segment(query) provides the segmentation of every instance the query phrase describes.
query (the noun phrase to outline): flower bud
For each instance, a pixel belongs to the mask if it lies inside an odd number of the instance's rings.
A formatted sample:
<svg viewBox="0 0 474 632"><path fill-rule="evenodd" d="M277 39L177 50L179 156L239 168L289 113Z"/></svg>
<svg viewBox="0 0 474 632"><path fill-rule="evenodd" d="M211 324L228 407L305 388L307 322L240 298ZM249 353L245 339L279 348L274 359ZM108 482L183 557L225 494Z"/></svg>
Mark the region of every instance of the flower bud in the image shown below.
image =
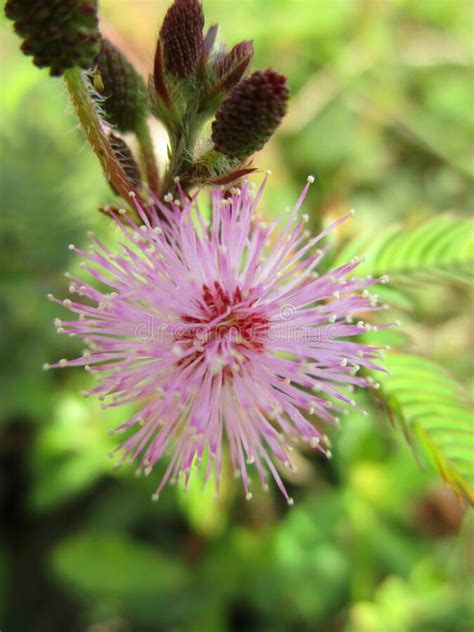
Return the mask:
<svg viewBox="0 0 474 632"><path fill-rule="evenodd" d="M98 29L97 0L50 0L46 2L42 0L7 0L5 7L5 15L13 21L16 33L23 38L22 51L27 55L31 55L35 64L39 67L49 67L51 76L61 76L66 69L76 66L83 68L90 67L100 48L101 37Z"/></svg>
<svg viewBox="0 0 474 632"><path fill-rule="evenodd" d="M162 44L165 70L176 77L186 78L193 74L201 58L203 51L203 35L204 17L201 3L197 0L176 0L166 14L160 33L160 40Z"/></svg>
<svg viewBox="0 0 474 632"><path fill-rule="evenodd" d="M233 47L227 54L217 61L214 70L215 80L218 86L218 91L228 91L240 81L251 62L253 55L253 45L252 41L243 41Z"/></svg>
<svg viewBox="0 0 474 632"><path fill-rule="evenodd" d="M102 84L98 90L105 98L101 105L107 121L122 132L135 131L146 114L146 88L143 80L123 54L108 41L104 38L101 50L96 60L97 68L101 80L95 84Z"/></svg>
<svg viewBox="0 0 474 632"><path fill-rule="evenodd" d="M286 112L289 93L284 76L272 70L257 71L234 86L228 96L221 105L212 126L212 138L215 148L220 152L230 157L242 160L249 157L256 151L262 148L277 128Z"/></svg>

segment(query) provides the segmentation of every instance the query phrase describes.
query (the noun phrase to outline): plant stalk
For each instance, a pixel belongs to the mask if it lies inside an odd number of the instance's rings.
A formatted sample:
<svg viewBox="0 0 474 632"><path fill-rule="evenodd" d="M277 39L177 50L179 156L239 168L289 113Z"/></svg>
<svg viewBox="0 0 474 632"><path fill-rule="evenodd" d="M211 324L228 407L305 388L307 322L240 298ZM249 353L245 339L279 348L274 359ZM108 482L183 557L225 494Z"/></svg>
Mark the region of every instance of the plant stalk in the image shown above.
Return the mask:
<svg viewBox="0 0 474 632"><path fill-rule="evenodd" d="M157 196L160 194L160 182L159 173L156 161L152 138L151 136L149 127L145 119L143 119L136 132L145 169L150 190Z"/></svg>
<svg viewBox="0 0 474 632"><path fill-rule="evenodd" d="M80 122L93 149L100 161L107 178L121 197L130 204L131 208L134 209L134 199L143 203L133 185L128 178L122 166L117 159L109 142L90 96L80 68L71 68L64 73L64 77L68 91Z"/></svg>

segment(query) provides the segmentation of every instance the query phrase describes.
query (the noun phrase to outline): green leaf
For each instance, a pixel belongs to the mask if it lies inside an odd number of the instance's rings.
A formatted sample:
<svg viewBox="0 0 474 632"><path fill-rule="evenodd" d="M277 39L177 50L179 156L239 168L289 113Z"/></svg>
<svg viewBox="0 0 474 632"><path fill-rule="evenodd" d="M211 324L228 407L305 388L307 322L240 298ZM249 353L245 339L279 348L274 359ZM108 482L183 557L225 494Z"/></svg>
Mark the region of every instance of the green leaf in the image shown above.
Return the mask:
<svg viewBox="0 0 474 632"><path fill-rule="evenodd" d="M77 595L90 603L94 603L110 608L118 613L131 613L141 621L153 622L161 629L165 629L181 617L179 610L180 599L187 586L187 570L179 561L164 554L155 546L139 542L127 536L111 532L84 531L62 541L54 548L50 561L51 570L65 584L71 587Z"/></svg>
<svg viewBox="0 0 474 632"><path fill-rule="evenodd" d="M345 261L353 255L361 255L366 259L357 269L358 273L369 274L376 276L387 274L398 279L417 281L422 280L433 280L442 277L460 282L467 282L472 279L472 272L474 261L474 234L472 220L452 215L441 215L412 227L403 227L392 225L375 235L366 236L354 241L343 250L338 257L338 263Z"/></svg>
<svg viewBox="0 0 474 632"><path fill-rule="evenodd" d="M463 496L474 505L474 439L473 416L464 390L445 370L433 362L419 357L400 354L390 354L386 361L386 368L392 373L378 378L381 382L386 399L398 418L410 441L417 437L419 443L425 450L445 481L458 495Z"/></svg>

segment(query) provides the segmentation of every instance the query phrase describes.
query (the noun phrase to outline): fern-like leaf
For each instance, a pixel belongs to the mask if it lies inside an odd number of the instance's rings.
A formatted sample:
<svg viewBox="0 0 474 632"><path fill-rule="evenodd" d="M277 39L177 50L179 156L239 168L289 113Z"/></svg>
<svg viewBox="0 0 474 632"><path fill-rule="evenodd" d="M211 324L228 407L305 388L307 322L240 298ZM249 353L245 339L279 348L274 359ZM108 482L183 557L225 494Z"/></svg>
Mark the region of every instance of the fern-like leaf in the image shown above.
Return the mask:
<svg viewBox="0 0 474 632"><path fill-rule="evenodd" d="M405 434L412 444L416 438L439 471L442 477L458 495L466 498L470 503L474 505L474 430L473 417L467 397L462 388L445 370L433 362L419 357L392 353L387 357L386 365L391 374L381 378L383 394L388 404L400 422Z"/></svg>
<svg viewBox="0 0 474 632"><path fill-rule="evenodd" d="M338 261L346 261L348 257L355 255L363 256L365 260L357 270L363 273L376 276L385 274L407 281L431 281L441 277L460 282L467 282L472 279L474 260L474 225L471 219L450 215L441 215L413 227L392 225L375 235L366 236L354 241L339 254Z"/></svg>

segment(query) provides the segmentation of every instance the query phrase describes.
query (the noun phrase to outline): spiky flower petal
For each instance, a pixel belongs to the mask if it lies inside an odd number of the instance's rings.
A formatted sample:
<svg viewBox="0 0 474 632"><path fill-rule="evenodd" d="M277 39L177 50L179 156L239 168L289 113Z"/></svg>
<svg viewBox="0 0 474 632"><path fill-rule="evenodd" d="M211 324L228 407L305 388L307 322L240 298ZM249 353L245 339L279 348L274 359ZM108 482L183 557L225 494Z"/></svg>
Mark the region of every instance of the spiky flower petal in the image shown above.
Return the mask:
<svg viewBox="0 0 474 632"><path fill-rule="evenodd" d="M228 445L233 472L241 477L247 498L251 497L248 463L266 487L269 471L291 504L277 467L292 469L291 443L302 440L315 451L330 456L322 426L337 424L341 405L357 406L351 394L354 387L370 387L371 380L358 375L359 368L379 370L377 348L350 339L373 327L360 320L360 314L380 309L367 289L381 280L354 277L357 259L319 276L315 272L325 252L320 241L348 216L345 216L313 238L306 236L306 216L298 216L309 182L294 209L268 224L260 223L255 215L264 184L254 196L247 182L228 199L222 191L212 193L212 222L203 219L196 200L183 199L168 206L157 201L155 210L136 207L145 224L139 228L125 216L113 216L124 236L122 251L113 252L94 237L92 250L84 251L70 246L86 260L80 265L110 291L96 288L96 284L72 278L73 300L59 301L77 315L73 321L57 321L58 331L82 336L89 346L83 357L71 361L61 360L56 366L85 366L99 378L99 384L90 391L113 406L134 403L138 412L115 430L132 433L118 449L122 459L138 460L139 470L149 474L170 445L174 453L155 494L155 499L166 484L182 475L187 485L193 468L205 461L204 480L214 472L217 490L223 466L224 442ZM160 225L158 214L168 220Z"/></svg>

